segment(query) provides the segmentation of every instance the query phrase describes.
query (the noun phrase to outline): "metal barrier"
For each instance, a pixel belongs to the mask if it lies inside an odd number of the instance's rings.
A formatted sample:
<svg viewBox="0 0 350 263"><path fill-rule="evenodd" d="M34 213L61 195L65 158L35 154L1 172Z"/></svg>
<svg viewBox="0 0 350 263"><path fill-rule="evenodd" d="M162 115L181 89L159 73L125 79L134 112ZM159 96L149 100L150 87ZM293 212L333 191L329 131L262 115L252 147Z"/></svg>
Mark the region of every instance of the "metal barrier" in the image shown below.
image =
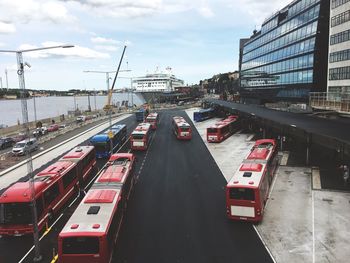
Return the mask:
<svg viewBox="0 0 350 263"><path fill-rule="evenodd" d="M350 113L350 93L336 92L311 92L309 98L309 104L312 108L335 111L341 113Z"/></svg>

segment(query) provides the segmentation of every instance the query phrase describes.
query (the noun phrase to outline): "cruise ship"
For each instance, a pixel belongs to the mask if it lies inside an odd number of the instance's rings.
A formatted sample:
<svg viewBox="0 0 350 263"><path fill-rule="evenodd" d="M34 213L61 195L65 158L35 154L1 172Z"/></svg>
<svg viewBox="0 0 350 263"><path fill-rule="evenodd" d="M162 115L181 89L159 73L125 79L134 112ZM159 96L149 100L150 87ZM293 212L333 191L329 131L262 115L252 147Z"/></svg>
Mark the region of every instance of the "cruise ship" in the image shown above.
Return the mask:
<svg viewBox="0 0 350 263"><path fill-rule="evenodd" d="M167 68L168 73L160 73L146 74L145 76L134 78L132 81L132 86L134 91L141 94L147 102L161 96L165 93L170 93L174 92L176 87L184 87L184 81L175 77L176 76L170 73L171 68Z"/></svg>

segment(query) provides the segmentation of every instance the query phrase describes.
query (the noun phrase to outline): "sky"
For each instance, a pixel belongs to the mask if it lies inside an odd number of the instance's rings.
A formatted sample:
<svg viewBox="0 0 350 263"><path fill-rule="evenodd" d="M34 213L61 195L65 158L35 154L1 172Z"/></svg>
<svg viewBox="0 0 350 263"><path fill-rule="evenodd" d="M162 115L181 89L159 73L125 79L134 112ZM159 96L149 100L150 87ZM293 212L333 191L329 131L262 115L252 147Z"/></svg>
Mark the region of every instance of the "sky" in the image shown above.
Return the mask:
<svg viewBox="0 0 350 263"><path fill-rule="evenodd" d="M27 89L67 90L71 89L96 90L106 89L106 73L87 73L83 71L113 71L117 69L124 45L127 47L115 88L130 87L131 78L139 77L156 71L166 73L166 68L171 68L171 73L189 85L198 84L200 80L207 79L218 73L231 72L238 69L239 38L251 37L253 29L259 29L263 21L274 13L288 4L291 0L88 0L0 0L0 50L21 50L69 44L74 48L59 48L40 51L23 53L23 60L31 66L25 68L25 81ZM14 53L0 53L0 76L4 89L6 85L5 71L7 71L9 88L18 88L16 57ZM113 72L110 76L115 77Z"/></svg>

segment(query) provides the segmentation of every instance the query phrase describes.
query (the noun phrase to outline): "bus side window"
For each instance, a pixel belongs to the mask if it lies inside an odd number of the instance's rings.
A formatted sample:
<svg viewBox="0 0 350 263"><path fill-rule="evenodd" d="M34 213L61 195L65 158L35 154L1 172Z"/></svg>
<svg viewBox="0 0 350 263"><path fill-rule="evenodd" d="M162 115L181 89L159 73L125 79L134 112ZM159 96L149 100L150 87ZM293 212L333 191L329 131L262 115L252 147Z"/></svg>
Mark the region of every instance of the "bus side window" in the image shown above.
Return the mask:
<svg viewBox="0 0 350 263"><path fill-rule="evenodd" d="M63 187L66 188L73 182L76 177L76 169L74 168L69 171L69 172L64 175L62 180L63 182Z"/></svg>
<svg viewBox="0 0 350 263"><path fill-rule="evenodd" d="M56 183L51 186L53 187L51 187L44 192L44 201L46 206L48 206L53 201L54 201L59 194L59 188L58 183Z"/></svg>
<svg viewBox="0 0 350 263"><path fill-rule="evenodd" d="M36 203L37 217L40 218L41 218L44 208L43 199L41 194L39 197L40 198L38 198L34 201L36 202L35 205Z"/></svg>

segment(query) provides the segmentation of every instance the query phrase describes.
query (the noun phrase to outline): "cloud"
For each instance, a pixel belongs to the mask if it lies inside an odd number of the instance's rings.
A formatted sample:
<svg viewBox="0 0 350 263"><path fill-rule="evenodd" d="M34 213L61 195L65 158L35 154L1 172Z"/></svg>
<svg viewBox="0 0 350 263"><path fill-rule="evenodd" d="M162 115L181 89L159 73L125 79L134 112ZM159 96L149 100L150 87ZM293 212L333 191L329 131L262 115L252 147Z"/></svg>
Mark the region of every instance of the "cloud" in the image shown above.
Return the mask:
<svg viewBox="0 0 350 263"><path fill-rule="evenodd" d="M27 24L33 21L49 21L57 24L66 23L72 23L76 21L76 18L70 14L64 4L59 1L53 0L49 1L39 0L0 0L0 17L1 17L10 23L15 24L20 23Z"/></svg>
<svg viewBox="0 0 350 263"><path fill-rule="evenodd" d="M25 56L33 58L49 58L54 57L59 58L72 57L88 59L105 59L110 58L110 54L99 52L89 48L80 46L76 44L74 48L58 48L39 51L25 53ZM33 45L27 44L23 44L18 48L21 50L27 49L40 48L40 47ZM53 42L44 42L41 47L48 47L52 46L63 45L63 43Z"/></svg>
<svg viewBox="0 0 350 263"><path fill-rule="evenodd" d="M14 25L13 24L0 21L0 34L7 34L16 32L16 29Z"/></svg>
<svg viewBox="0 0 350 263"><path fill-rule="evenodd" d="M260 26L264 21L264 20L272 15L279 10L283 8L291 2L290 0L272 0L268 1L254 0L236 0L233 4L230 0L227 5L233 9L237 9L236 8L240 9L242 13L248 14L253 20L256 24Z"/></svg>
<svg viewBox="0 0 350 263"><path fill-rule="evenodd" d="M99 37L92 37L91 40L92 43L101 44L120 44L121 42L116 40L107 38Z"/></svg>
<svg viewBox="0 0 350 263"><path fill-rule="evenodd" d="M200 7L198 10L199 14L206 18L210 18L214 16L214 14L212 10L208 7L206 6L202 6L204 7Z"/></svg>
<svg viewBox="0 0 350 263"><path fill-rule="evenodd" d="M99 45L95 46L96 49L108 51L113 52L111 51L116 51L120 48L119 47L111 45Z"/></svg>
<svg viewBox="0 0 350 263"><path fill-rule="evenodd" d="M162 4L162 0L135 0L131 1L127 0L118 0L120 1L112 0L70 0L76 2L77 2L83 6L88 11L92 11L96 14L104 16L117 17L139 17L150 16L160 11Z"/></svg>

